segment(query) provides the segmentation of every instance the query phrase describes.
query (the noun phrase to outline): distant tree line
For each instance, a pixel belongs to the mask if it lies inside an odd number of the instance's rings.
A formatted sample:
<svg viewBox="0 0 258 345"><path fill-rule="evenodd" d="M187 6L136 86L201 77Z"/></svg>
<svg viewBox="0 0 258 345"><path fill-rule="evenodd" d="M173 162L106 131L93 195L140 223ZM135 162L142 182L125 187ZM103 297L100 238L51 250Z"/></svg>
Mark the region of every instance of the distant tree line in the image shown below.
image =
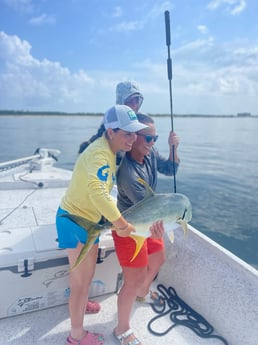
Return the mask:
<svg viewBox="0 0 258 345"><path fill-rule="evenodd" d="M103 116L103 113L99 113L77 112L70 113L66 112L50 111L36 111L18 110L0 110L0 115L47 115L51 116L56 115L63 115L61 116L68 115L74 115L87 116L91 115L98 116Z"/></svg>
<svg viewBox="0 0 258 345"><path fill-rule="evenodd" d="M39 111L19 110L0 110L0 116L3 115L28 115L35 116L33 115L55 116L73 116L71 115L80 116L103 116L103 113L97 112L99 113L87 112L74 112L70 113L66 112L50 111ZM258 117L258 115L253 115L250 113L247 112L243 113L239 113L235 115L233 114L218 115L212 114L173 114L174 117L206 117L210 118L215 117L235 117L233 118L240 117ZM148 114L154 117L169 117L172 115L168 114L161 114L157 113L159 114Z"/></svg>

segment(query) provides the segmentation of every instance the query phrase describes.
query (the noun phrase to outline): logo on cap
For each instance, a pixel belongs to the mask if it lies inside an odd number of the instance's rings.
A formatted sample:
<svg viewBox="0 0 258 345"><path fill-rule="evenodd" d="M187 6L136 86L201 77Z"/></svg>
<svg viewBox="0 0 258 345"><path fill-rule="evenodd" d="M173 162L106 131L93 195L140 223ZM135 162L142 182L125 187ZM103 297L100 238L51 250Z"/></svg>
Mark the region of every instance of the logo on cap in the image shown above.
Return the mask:
<svg viewBox="0 0 258 345"><path fill-rule="evenodd" d="M137 117L134 111L130 110L128 112L129 117L131 121L136 120L137 120Z"/></svg>

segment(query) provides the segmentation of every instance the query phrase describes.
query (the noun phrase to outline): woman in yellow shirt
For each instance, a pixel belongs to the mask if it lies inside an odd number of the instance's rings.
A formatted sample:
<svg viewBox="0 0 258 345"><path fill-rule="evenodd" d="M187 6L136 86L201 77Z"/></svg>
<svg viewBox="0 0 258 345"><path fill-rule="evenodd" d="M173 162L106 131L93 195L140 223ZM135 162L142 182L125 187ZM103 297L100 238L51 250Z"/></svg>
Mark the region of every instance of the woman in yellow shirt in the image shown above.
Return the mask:
<svg viewBox="0 0 258 345"><path fill-rule="evenodd" d="M56 220L59 247L67 249L69 264L71 268L76 261L83 245L87 242L87 232L69 219L65 217L58 217L64 213L69 213L84 217L93 222L98 223L104 217L112 223L119 236L128 236L134 229L133 225L128 223L123 217L117 207L110 193L115 181L116 165L116 153L119 151L130 151L133 143L136 139L136 132L148 126L139 122L136 115L132 109L125 105L117 105L112 107L105 113L102 127L95 139L78 158L75 165L71 181L58 209ZM70 289L69 308L71 323L71 329L70 334L67 338L67 345L95 345L99 345L103 344L103 337L101 334L91 333L84 330L83 325L85 310L85 296L88 296L89 287L95 271L99 239L97 239L88 254L76 268L70 271Z"/></svg>

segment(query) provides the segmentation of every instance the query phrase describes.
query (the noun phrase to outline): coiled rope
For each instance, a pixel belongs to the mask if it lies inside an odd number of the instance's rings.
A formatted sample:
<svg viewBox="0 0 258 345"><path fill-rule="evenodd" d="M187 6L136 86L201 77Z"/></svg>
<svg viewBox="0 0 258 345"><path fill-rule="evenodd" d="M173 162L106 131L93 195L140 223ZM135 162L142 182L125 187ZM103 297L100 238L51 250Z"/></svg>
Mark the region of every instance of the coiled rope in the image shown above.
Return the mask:
<svg viewBox="0 0 258 345"><path fill-rule="evenodd" d="M150 320L147 326L148 330L153 334L157 336L162 336L166 334L170 331L177 326L184 326L192 330L194 333L203 338L215 338L221 341L224 345L228 345L228 342L222 337L218 335L214 334L214 328L209 324L207 320L194 310L178 296L174 288L172 287L166 288L164 285L160 284L157 287L161 297L165 302L161 305L151 304L152 308L158 315ZM154 324L158 319L162 318L168 314L172 324L172 325L162 332L158 332L154 330Z"/></svg>

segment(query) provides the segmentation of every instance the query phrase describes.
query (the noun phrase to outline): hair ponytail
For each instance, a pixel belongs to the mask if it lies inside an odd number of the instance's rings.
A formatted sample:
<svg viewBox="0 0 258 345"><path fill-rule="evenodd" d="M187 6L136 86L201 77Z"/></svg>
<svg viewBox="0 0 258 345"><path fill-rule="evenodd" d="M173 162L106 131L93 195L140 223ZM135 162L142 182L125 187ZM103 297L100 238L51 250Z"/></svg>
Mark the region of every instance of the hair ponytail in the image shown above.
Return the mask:
<svg viewBox="0 0 258 345"><path fill-rule="evenodd" d="M149 115L145 113L141 113L139 112L136 114L139 122L144 123L149 123L154 124L154 122L153 118Z"/></svg>
<svg viewBox="0 0 258 345"><path fill-rule="evenodd" d="M102 136L102 135L105 131L105 128L103 123L102 123L99 128L96 134L92 136L89 140L81 143L79 149L78 153L80 154L92 143L97 139Z"/></svg>

